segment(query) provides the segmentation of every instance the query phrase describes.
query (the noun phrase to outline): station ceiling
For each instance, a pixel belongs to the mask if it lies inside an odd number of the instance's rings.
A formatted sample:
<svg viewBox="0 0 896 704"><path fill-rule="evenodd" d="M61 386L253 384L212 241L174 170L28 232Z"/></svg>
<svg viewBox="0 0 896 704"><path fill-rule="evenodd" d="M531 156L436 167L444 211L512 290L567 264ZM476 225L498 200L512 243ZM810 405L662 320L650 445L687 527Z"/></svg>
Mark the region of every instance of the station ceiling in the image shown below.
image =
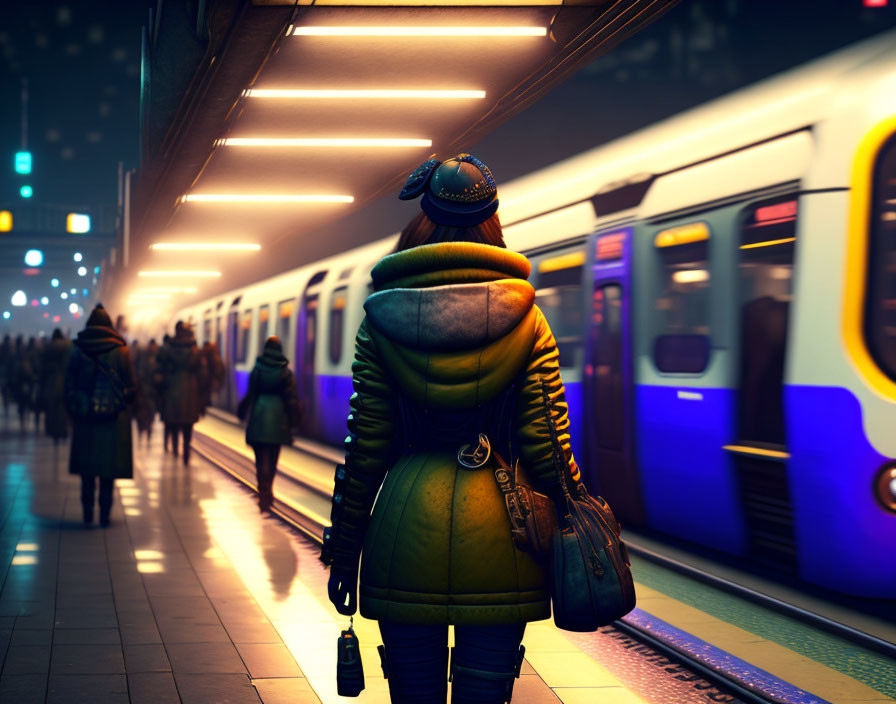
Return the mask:
<svg viewBox="0 0 896 704"><path fill-rule="evenodd" d="M154 183L134 216L132 260L120 293L138 292L146 280L136 276L139 271L217 271L221 283L262 252L287 242L301 249L303 238L388 192L397 191L408 174L427 157L450 158L532 103L586 62L619 43L675 4L675 0L607 0L572 4L557 2L490 3L490 7L427 2L381 4L317 2L314 7L294 7L251 81L242 86L228 86L234 96L222 121L208 120L202 113L219 109L228 92L193 97L201 103L193 110L192 123L169 156L164 176ZM149 249L156 242L180 244L259 244L260 250L231 252ZM224 74L239 55L222 53L217 71ZM255 6L288 4L256 1ZM203 294L212 293L214 286L204 286Z"/></svg>

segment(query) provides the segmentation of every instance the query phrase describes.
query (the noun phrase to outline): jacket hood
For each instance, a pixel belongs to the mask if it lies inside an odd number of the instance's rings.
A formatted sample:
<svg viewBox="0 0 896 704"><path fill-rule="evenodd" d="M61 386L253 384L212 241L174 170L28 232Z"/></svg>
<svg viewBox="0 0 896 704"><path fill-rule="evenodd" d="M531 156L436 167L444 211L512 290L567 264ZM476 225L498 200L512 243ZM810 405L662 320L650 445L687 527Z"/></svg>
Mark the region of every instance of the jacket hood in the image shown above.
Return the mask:
<svg viewBox="0 0 896 704"><path fill-rule="evenodd" d="M444 243L422 246L385 257L371 272L378 291L365 302L366 326L386 366L408 397L424 408L468 409L491 399L510 384L525 365L532 348L537 318L534 288L525 280L531 268L526 257L495 246L469 243Z"/></svg>
<svg viewBox="0 0 896 704"><path fill-rule="evenodd" d="M368 297L364 307L371 325L395 343L421 351L447 352L479 348L503 338L516 328L533 306L535 295L534 289L525 279L532 268L526 257L502 248L474 243L443 243L422 246L384 257L371 272L377 292Z"/></svg>
<svg viewBox="0 0 896 704"><path fill-rule="evenodd" d="M280 369L284 368L288 365L288 361L280 349L270 346L266 346L262 355L258 356L256 360L256 366L265 369Z"/></svg>
<svg viewBox="0 0 896 704"><path fill-rule="evenodd" d="M110 327L102 326L88 326L78 334L74 343L80 350L89 355L98 355L109 351L117 347L122 347L126 345L125 341L117 331Z"/></svg>

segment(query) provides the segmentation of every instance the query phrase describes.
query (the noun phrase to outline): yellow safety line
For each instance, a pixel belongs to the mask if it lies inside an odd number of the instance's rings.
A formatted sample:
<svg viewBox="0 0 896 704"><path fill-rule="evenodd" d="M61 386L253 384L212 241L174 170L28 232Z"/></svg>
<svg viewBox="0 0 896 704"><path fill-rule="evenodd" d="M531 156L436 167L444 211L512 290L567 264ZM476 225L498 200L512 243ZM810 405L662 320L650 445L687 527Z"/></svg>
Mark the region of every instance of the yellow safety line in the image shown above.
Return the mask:
<svg viewBox="0 0 896 704"><path fill-rule="evenodd" d="M888 701L884 694L851 677L775 642L722 620L642 584L636 584L638 608L761 669L793 685L835 704L853 704L860 701Z"/></svg>

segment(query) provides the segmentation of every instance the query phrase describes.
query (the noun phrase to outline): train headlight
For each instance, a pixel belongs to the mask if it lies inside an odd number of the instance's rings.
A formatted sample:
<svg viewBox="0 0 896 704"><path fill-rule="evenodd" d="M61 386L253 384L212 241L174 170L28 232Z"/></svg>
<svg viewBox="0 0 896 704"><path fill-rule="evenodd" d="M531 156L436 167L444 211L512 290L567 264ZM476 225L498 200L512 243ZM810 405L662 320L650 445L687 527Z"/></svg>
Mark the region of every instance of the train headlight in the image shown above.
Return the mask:
<svg viewBox="0 0 896 704"><path fill-rule="evenodd" d="M883 466L879 471L875 479L874 484L875 494L878 500L885 509L896 513L896 462L890 462Z"/></svg>

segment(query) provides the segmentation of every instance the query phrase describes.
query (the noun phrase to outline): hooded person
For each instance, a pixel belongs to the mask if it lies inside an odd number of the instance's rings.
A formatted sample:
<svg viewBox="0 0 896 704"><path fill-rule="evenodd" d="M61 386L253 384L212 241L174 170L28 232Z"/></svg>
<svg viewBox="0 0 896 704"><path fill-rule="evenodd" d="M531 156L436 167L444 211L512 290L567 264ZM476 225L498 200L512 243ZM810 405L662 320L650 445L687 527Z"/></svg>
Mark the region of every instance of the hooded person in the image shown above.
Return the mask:
<svg viewBox="0 0 896 704"><path fill-rule="evenodd" d="M135 418L137 422L138 433L145 434L147 445L151 441L152 429L157 407L154 374L157 364L158 344L152 338L148 344L139 348L135 362L139 391L137 405L135 411Z"/></svg>
<svg viewBox="0 0 896 704"><path fill-rule="evenodd" d="M73 432L70 455L70 473L81 475L82 485L81 497L85 524L90 524L93 520L96 485L99 481L99 519L102 526L109 525L115 479L133 478L131 422L131 407L136 397L136 377L127 345L119 333L113 328L111 318L100 303L89 316L85 329L77 335L66 373L65 382L66 405L73 422Z"/></svg>
<svg viewBox="0 0 896 704"><path fill-rule="evenodd" d="M50 342L45 347L42 353L40 388L40 393L45 414L45 429L48 436L54 439L54 446L68 436L69 419L65 404L64 386L70 356L72 352L72 344L57 327L53 332Z"/></svg>
<svg viewBox="0 0 896 704"><path fill-rule="evenodd" d="M515 545L504 500L488 459L471 464L465 451L486 435L495 451L524 468L536 491L559 498L562 486L553 458L565 465L563 482L577 484L579 473L570 446L568 408L560 375L556 342L527 279L532 266L524 256L507 250L497 214L497 187L487 166L473 156L462 154L443 163L430 159L410 176L400 199L422 198L422 210L402 232L395 250L371 270L374 290L365 303L366 315L356 336L345 465L337 470L331 522L321 558L332 565L328 593L338 612L348 615L356 610L359 573L361 615L379 621L392 703L445 702L447 696L448 628L454 626L456 648L451 656L452 702L508 703L522 660L521 642L526 623L551 616L547 567ZM555 427L558 450L552 444Z"/></svg>
<svg viewBox="0 0 896 704"><path fill-rule="evenodd" d="M177 321L175 333L161 349L157 356L157 365L161 375L161 416L165 424L166 434L171 439L173 455L177 456L179 436L183 438L183 464L189 464L192 428L199 418L198 374L201 362L195 338L191 328L182 321Z"/></svg>
<svg viewBox="0 0 896 704"><path fill-rule="evenodd" d="M272 488L281 446L292 444L291 429L296 428L300 420L300 411L295 378L282 351L280 339L273 335L266 340L262 354L258 358L249 379L248 392L238 405L239 418L248 418L246 441L255 451L260 511L270 510L273 502Z"/></svg>

